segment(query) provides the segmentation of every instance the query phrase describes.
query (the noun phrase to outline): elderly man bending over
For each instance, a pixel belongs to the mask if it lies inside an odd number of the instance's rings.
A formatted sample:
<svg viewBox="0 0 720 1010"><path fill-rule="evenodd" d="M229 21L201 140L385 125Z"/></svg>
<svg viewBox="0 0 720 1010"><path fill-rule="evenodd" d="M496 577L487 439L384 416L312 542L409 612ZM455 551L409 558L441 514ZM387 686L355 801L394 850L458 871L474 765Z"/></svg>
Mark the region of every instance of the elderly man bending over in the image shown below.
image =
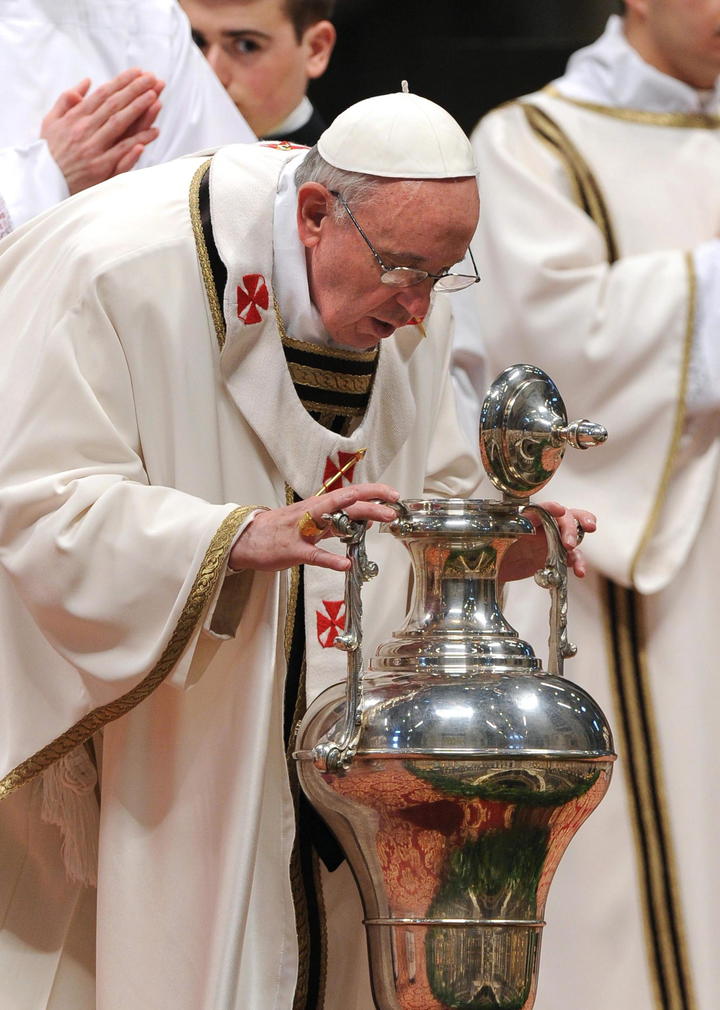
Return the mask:
<svg viewBox="0 0 720 1010"><path fill-rule="evenodd" d="M15 329L0 392L6 415L0 436L0 587L4 618L2 773L4 932L0 965L13 968L13 1006L170 1010L370 1009L360 912L348 872L300 802L288 754L305 703L345 674L332 641L342 622L344 549L323 530L322 513L343 508L355 519L390 521L395 512L375 499L476 494L481 477L478 456L458 431L447 371L451 326L448 292L475 282L475 268L460 266L477 223L478 197L472 152L460 128L442 109L416 96L402 94L367 100L340 116L309 154L285 144L237 145L112 180L51 211L41 224L20 229L2 246L0 307ZM372 531L368 550L382 570L363 596L367 649L388 636L404 615L408 568L397 543ZM540 537L505 569L504 576L529 574L545 554ZM576 516L561 518L566 546L576 546ZM97 953L88 929L97 880ZM318 498L317 489L343 469L332 490ZM60 837L71 882L59 868Z"/></svg>

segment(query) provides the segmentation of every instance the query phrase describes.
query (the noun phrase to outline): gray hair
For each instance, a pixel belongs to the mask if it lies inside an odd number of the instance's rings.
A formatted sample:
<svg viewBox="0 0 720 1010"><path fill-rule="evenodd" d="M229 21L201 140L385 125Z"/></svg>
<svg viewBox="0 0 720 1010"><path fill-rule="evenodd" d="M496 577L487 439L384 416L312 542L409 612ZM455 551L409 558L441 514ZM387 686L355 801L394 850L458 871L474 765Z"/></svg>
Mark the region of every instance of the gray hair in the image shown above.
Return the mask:
<svg viewBox="0 0 720 1010"><path fill-rule="evenodd" d="M370 198L382 184L383 180L376 176L369 175L338 169L326 162L318 152L317 146L313 146L295 171L295 180L297 188L308 182L317 182L329 190L341 193L348 203L356 205ZM341 204L336 204L333 214L338 221L345 217Z"/></svg>

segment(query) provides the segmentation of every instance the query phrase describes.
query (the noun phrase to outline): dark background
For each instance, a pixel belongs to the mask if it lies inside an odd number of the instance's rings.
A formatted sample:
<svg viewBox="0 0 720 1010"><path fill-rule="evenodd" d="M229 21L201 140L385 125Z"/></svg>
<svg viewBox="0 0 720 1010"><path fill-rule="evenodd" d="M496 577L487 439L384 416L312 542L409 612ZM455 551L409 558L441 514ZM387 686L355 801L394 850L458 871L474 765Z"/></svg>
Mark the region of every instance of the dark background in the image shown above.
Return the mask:
<svg viewBox="0 0 720 1010"><path fill-rule="evenodd" d="M616 0L419 0L337 0L334 20L339 38L329 69L321 79L312 83L310 96L327 122L350 104L373 95L399 90L401 79L407 79L411 90L446 107L469 133L481 115L501 102L534 90L561 74L570 53L600 35L609 14L620 9Z"/></svg>

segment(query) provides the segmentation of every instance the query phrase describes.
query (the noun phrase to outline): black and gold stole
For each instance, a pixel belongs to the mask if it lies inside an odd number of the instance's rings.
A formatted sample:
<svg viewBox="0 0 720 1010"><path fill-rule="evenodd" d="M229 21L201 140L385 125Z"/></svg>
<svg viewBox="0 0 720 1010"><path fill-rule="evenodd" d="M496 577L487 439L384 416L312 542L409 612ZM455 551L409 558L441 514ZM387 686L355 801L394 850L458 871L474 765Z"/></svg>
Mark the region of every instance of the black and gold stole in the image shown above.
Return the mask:
<svg viewBox="0 0 720 1010"><path fill-rule="evenodd" d="M344 857L336 841L300 789L293 753L298 726L306 708L305 673L305 619L303 566L292 571L286 642L287 667L284 728L288 771L295 808L297 829L290 869L299 944L299 970L293 1010L322 1010L326 970L326 939L320 879L319 858L332 871L340 865ZM283 335L283 347L296 392L306 409L318 423L339 434L347 434L354 421L361 419L368 403L377 361L377 351L348 355L343 352L296 340ZM288 501L300 500L293 490L288 488Z"/></svg>
<svg viewBox="0 0 720 1010"><path fill-rule="evenodd" d="M287 668L284 697L284 736L288 771L296 818L296 835L291 859L290 874L296 919L299 953L298 975L293 1010L322 1010L326 975L326 941L319 864L321 858L329 870L337 869L344 857L335 839L306 799L300 788L293 753L298 725L306 709L305 670L306 647L303 566L291 571L285 639ZM363 416L369 400L378 357L378 351L348 353L293 339L288 336L276 305L275 310L286 359L298 397L313 418L329 430L345 436ZM227 271L219 255L213 236L210 212L208 163L198 172L191 195L191 213L197 222L196 241L220 346L224 343L225 322L222 316L223 293L227 280ZM287 503L300 499L293 489L286 487Z"/></svg>

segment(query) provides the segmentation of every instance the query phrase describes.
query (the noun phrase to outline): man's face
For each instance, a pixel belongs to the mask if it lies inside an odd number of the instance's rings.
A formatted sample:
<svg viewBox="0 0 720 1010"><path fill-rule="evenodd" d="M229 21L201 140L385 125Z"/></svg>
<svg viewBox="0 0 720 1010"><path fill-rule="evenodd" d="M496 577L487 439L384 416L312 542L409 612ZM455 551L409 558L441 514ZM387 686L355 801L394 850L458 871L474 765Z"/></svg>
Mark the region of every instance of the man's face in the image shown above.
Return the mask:
<svg viewBox="0 0 720 1010"><path fill-rule="evenodd" d="M298 229L307 253L310 294L328 332L337 344L358 349L373 347L415 317L424 317L429 309L433 281L429 279L407 288L393 288L381 282L381 267L346 213L338 221L333 212L334 198L318 183L308 183L300 188L298 202ZM476 180L472 178L456 180L384 181L372 196L350 209L386 265L414 267L439 275L464 258L477 223L479 203Z"/></svg>
<svg viewBox="0 0 720 1010"><path fill-rule="evenodd" d="M293 25L286 14L284 0L180 0L192 26L195 39L222 83L256 135L263 136L273 131L298 105L305 94L309 78L319 77L326 68L335 38L334 30L330 22L322 21L308 27L299 43Z"/></svg>
<svg viewBox="0 0 720 1010"><path fill-rule="evenodd" d="M628 8L638 24L641 35L640 42L650 47L649 52L644 51L641 44L637 46L642 55L662 71L697 88L711 89L720 71L720 0L629 0Z"/></svg>

